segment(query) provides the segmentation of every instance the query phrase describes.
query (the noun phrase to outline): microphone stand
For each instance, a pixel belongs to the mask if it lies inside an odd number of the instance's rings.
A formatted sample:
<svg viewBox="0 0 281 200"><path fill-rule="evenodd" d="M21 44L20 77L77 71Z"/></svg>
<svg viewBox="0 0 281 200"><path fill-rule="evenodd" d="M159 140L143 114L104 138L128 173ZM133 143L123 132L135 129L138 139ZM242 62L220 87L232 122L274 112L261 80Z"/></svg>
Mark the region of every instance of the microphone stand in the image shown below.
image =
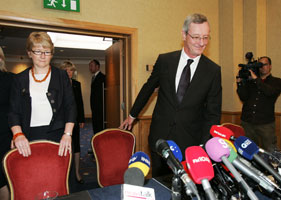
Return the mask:
<svg viewBox="0 0 281 200"><path fill-rule="evenodd" d="M174 175L172 179L172 190L171 194L172 198L170 199L175 200L181 200L181 189L182 185L181 184L181 180L179 176L180 175Z"/></svg>

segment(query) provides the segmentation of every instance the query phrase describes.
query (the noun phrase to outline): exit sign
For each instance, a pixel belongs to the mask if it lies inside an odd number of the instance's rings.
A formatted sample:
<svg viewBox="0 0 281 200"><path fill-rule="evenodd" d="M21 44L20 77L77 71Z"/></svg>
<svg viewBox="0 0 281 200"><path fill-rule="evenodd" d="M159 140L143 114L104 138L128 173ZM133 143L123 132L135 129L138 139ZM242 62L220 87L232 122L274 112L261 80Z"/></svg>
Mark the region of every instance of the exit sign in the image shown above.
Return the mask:
<svg viewBox="0 0 281 200"><path fill-rule="evenodd" d="M60 10L69 11L80 12L80 0L43 0L44 8L47 8Z"/></svg>

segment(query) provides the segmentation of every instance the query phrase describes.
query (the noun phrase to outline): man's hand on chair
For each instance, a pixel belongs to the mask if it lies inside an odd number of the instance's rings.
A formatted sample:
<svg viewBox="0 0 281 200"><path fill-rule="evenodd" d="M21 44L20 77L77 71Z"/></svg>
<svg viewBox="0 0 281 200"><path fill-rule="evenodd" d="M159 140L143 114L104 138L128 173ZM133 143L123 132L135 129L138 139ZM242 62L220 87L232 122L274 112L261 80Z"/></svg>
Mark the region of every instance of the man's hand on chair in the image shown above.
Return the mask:
<svg viewBox="0 0 281 200"><path fill-rule="evenodd" d="M127 119L124 120L119 127L119 129L127 130L131 130L132 128L133 123L135 119L136 118L131 117L133 116L128 116Z"/></svg>

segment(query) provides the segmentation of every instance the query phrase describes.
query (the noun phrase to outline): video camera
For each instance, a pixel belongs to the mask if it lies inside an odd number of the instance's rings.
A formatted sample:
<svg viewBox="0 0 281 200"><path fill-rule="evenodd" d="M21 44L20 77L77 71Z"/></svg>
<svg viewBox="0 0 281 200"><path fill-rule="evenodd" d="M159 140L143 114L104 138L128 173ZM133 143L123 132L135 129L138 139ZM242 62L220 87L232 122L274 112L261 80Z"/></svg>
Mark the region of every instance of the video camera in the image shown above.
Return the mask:
<svg viewBox="0 0 281 200"><path fill-rule="evenodd" d="M247 64L241 64L237 65L242 69L239 70L239 74L238 74L237 78L241 78L243 81L247 81L251 79L248 78L251 77L251 74L249 70L252 70L256 75L258 77L260 76L259 67L260 69L263 65L263 63L259 62L258 61L253 59L253 53L251 52L247 52L245 56L245 57L248 62Z"/></svg>

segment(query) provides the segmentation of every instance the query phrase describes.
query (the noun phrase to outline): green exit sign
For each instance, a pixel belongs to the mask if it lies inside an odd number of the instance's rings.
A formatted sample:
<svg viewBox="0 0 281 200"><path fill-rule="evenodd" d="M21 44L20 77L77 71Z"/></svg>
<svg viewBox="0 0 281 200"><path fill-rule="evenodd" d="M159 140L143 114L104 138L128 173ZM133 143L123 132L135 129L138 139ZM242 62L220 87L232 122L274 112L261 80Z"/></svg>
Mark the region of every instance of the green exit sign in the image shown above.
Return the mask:
<svg viewBox="0 0 281 200"><path fill-rule="evenodd" d="M60 10L69 11L80 12L80 0L43 0L44 8L47 8Z"/></svg>

